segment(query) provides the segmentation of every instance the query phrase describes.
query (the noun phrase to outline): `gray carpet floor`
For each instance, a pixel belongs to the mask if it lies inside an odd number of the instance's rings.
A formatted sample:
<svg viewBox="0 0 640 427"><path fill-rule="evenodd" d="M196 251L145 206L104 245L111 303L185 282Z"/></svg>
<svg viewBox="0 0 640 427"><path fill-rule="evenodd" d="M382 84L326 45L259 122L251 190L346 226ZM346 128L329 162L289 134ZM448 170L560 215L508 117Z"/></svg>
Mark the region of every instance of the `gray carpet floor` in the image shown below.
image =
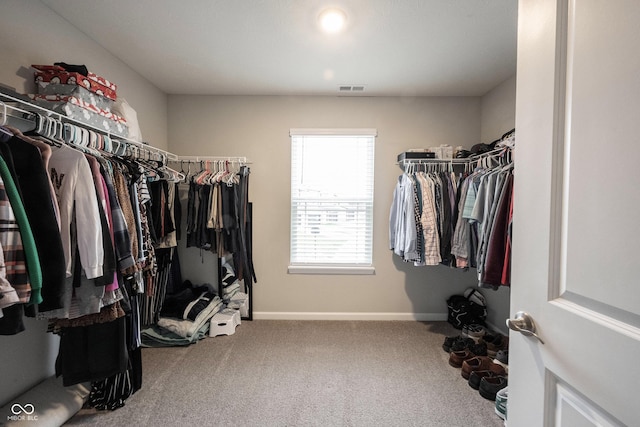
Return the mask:
<svg viewBox="0 0 640 427"><path fill-rule="evenodd" d="M359 321L283 321L258 320L242 322L234 335L207 338L189 347L143 349L143 388L128 400L125 406L113 412L83 409L64 425L118 426L131 425L154 426L194 425L205 426L442 426L488 427L504 425L494 412L494 403L483 398L460 376L460 370L448 365L448 355L440 348L445 336L460 333L445 322Z"/></svg>

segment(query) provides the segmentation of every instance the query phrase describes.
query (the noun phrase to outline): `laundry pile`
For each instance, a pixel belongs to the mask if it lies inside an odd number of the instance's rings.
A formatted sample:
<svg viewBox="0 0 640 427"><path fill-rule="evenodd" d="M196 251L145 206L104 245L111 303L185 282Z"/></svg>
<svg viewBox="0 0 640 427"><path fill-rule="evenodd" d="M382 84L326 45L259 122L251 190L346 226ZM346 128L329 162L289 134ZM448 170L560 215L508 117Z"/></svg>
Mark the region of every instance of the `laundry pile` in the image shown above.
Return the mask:
<svg viewBox="0 0 640 427"><path fill-rule="evenodd" d="M215 315L222 312L229 313L238 312L237 317L239 325L240 314L239 310L244 307L247 298L247 294L240 292L240 284L233 273L233 269L225 264L223 274L223 298L219 297L212 284L205 284L198 286L193 286L190 281L185 281L183 290L175 294L166 296L158 322L142 331L142 346L147 347L184 346L192 344L208 336L216 336L209 334L211 322Z"/></svg>
<svg viewBox="0 0 640 427"><path fill-rule="evenodd" d="M157 323L142 331L142 342L144 347L172 346L187 345L205 337L208 333L209 321L212 316L222 309L223 301L216 295L212 285L192 286L190 282L185 281L186 288L175 295L167 295L160 313L160 317Z"/></svg>

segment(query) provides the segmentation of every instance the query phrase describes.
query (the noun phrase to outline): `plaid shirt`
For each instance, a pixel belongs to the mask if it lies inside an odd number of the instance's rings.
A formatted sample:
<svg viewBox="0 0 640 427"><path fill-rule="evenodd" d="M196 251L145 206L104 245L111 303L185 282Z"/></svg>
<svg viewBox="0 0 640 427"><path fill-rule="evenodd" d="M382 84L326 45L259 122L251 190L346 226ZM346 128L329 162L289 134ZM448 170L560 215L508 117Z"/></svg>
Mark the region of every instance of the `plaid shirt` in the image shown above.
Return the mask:
<svg viewBox="0 0 640 427"><path fill-rule="evenodd" d="M6 269L6 279L16 291L20 302L25 303L29 302L31 295L31 288L25 260L26 258L23 246L21 233L12 208L5 186L4 181L0 177L0 241L4 256L4 265Z"/></svg>

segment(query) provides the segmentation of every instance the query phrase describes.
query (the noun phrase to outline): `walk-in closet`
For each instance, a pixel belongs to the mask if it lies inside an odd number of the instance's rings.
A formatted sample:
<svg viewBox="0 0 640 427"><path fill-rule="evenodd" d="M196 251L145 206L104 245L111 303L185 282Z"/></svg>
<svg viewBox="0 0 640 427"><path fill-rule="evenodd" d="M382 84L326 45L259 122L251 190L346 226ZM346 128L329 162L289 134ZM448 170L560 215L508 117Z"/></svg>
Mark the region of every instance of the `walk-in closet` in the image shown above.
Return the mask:
<svg viewBox="0 0 640 427"><path fill-rule="evenodd" d="M627 357L640 351L635 265L630 257L639 251L635 218L638 146L633 142L640 95L634 46L640 9L632 0L606 5L590 0L500 0L448 2L435 0L187 1L0 0L0 393L1 425L430 426L634 425L636 421ZM603 158L611 158L616 171L602 172ZM621 363L604 361L614 347Z"/></svg>
<svg viewBox="0 0 640 427"><path fill-rule="evenodd" d="M504 322L509 312L509 286L481 287L475 262L452 261L453 210L435 212L443 226L431 230L442 237L442 257L430 263L404 259L389 245L395 185L400 175L438 180L438 210L456 201L459 183L476 170L503 167L512 159L502 136L515 127L515 68L503 64L502 75L471 96L455 91L438 96L375 93L375 85L340 93L331 76L324 80L331 96L314 96L311 87L277 93L251 88L234 91L229 83L220 83L220 90L208 91L205 81L194 93L189 79L171 90L154 78L165 71L136 71L133 63L73 22L81 6L47 1L24 4L9 1L3 4L2 32L8 35L20 24L29 28L29 36L2 38L7 60L0 74L3 128L15 138L36 139L55 150L67 150L97 163L80 182L105 182L92 202L97 216L91 228L102 253L90 252L82 242L88 235L77 203L69 214L69 247L77 256L59 255L73 261L59 282L61 298L54 306L41 305L32 318L26 304L14 305L25 330L1 338L17 343L4 358L23 361L24 371L9 361L2 404L35 411L7 416L38 415L39 422L66 423L105 422L117 424L138 410L138 422L148 425L154 412L161 416L165 397L176 395L178 413L182 398L198 400L188 384L177 395L168 391L183 382L172 375L206 379L212 407L220 408L206 424L222 425L249 395L245 386L232 384L233 376L254 390L255 411L240 424L264 417L267 425L305 424L323 411L327 425L336 424L335 405L350 405L355 414L378 398L365 390L380 387L356 367L336 362L362 358L362 369L377 370L365 356L377 346L382 364L395 365L388 359L415 351L416 358L397 368L397 381L421 389L437 359L439 383L460 372L448 365L449 353L442 350L444 338L464 332L447 322L449 298L475 288L485 297L485 328L507 336ZM360 159L370 159L372 205L344 194L318 204L317 199L335 190L314 187L309 175L301 175L298 206L292 211L292 140L311 131L322 145L329 132L355 134L363 127L373 145L365 151L348 151L344 142L315 153L307 141L298 152L306 174L318 170L324 185L335 182L346 190L359 183ZM363 237L371 253L368 266L338 265L337 271L309 273L308 257L301 263L290 258L293 246L307 252L329 245L336 254L358 249ZM317 411L302 409L314 398L294 384L305 371L311 388L324 395L321 378L333 375L337 393L354 394L345 400L333 396ZM461 378L452 377L452 388L478 406L478 417L500 425L493 402L483 398ZM462 147L470 156L462 160L439 150L438 159L398 161L399 154L442 146ZM291 413L265 415L265 407L285 403L294 392L299 395ZM323 5L317 4L304 11L292 3L277 13L316 15ZM103 259L102 287L84 259ZM181 49L165 46L157 55L167 66ZM138 6L124 5L110 20L124 24L126 8L134 15ZM51 411L39 394L42 390L62 403ZM380 421L399 414L387 404L375 415ZM368 419L345 412L343 423L360 425ZM46 38L68 42L47 50L39 40ZM83 290L89 288L97 305L85 308ZM133 43L143 43L143 29L125 36ZM63 182L62 172L47 168L52 183ZM324 36L315 28L298 29L311 39ZM471 150L476 145L496 151L493 157ZM109 359L104 354L114 341L122 343ZM297 221L299 242L292 241L292 221ZM342 67L326 52L326 67ZM267 17L266 3L251 14ZM218 11L235 21L239 11ZM512 7L510 30L515 37L515 11ZM159 406L149 413L138 400ZM213 67L203 74L204 79L216 79ZM115 254L107 271L105 253ZM428 418L428 409L421 409L417 418ZM269 382L276 397L265 395ZM116 313L110 323L105 317L107 311ZM405 369L421 372L414 379ZM99 339L106 347L89 345ZM157 401L143 397L156 392ZM332 205L326 215L317 210ZM336 43L329 38L316 43ZM383 351L384 342L395 343Z"/></svg>

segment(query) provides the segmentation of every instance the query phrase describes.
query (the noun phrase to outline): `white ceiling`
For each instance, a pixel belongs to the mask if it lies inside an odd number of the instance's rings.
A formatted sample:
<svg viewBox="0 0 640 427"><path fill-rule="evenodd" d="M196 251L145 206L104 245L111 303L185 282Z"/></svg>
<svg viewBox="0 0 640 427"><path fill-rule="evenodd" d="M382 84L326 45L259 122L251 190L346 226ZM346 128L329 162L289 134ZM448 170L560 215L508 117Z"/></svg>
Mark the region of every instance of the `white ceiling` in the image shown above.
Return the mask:
<svg viewBox="0 0 640 427"><path fill-rule="evenodd" d="M119 0L41 0L49 7L165 92L173 94L264 95L337 95L339 85L365 85L364 96L480 96L516 73L517 0ZM322 35L317 26L317 15L328 6L338 6L348 14L347 29L339 35Z"/></svg>

